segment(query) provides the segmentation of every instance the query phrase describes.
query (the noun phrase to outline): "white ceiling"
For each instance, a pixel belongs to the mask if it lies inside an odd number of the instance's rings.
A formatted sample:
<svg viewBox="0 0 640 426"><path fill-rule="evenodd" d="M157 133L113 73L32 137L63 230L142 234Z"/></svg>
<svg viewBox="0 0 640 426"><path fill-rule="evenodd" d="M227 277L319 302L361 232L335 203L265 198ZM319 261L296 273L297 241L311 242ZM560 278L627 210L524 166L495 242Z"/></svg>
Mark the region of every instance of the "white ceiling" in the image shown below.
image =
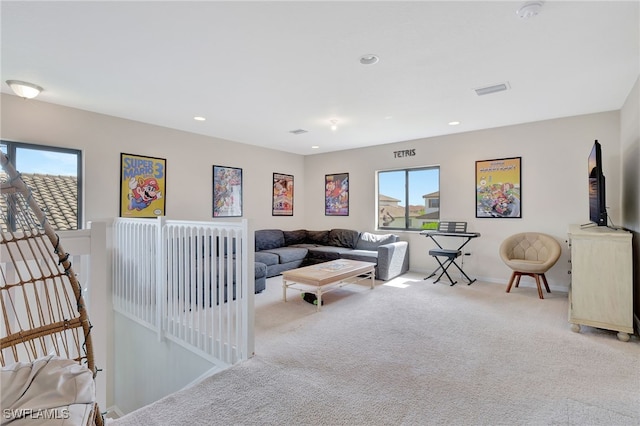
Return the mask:
<svg viewBox="0 0 640 426"><path fill-rule="evenodd" d="M39 100L244 143L305 155L548 119L620 109L640 73L640 10L638 1L545 1L539 15L527 21L514 13L525 1L352 1L255 1L171 1L12 2L1 0L2 92L11 93L4 80L15 79L36 83L45 89ZM510 90L478 97L473 88L508 82ZM377 65L361 66L359 57L373 53L381 57ZM309 131L298 136L289 132L297 128ZM207 117L203 123L192 120L196 115ZM330 129L332 119L338 120L336 132ZM447 124L454 120L462 123L455 127Z"/></svg>

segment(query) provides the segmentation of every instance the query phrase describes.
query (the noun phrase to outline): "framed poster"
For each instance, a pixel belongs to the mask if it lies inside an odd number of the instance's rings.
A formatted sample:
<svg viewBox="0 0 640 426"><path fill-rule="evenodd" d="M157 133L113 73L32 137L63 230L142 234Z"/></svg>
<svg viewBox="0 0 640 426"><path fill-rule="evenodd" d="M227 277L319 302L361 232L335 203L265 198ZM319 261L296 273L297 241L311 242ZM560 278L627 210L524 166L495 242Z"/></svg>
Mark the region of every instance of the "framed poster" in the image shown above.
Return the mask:
<svg viewBox="0 0 640 426"><path fill-rule="evenodd" d="M476 161L476 218L521 218L521 157L515 157L491 160Z"/></svg>
<svg viewBox="0 0 640 426"><path fill-rule="evenodd" d="M120 217L141 218L151 218L165 215L166 159L121 153L120 166L121 170L120 177Z"/></svg>
<svg viewBox="0 0 640 426"><path fill-rule="evenodd" d="M339 174L329 174L325 175L325 216L349 216L349 184L348 173L341 173Z"/></svg>
<svg viewBox="0 0 640 426"><path fill-rule="evenodd" d="M238 217L242 216L242 169L240 168L219 166L213 165L213 217Z"/></svg>
<svg viewBox="0 0 640 426"><path fill-rule="evenodd" d="M293 198L294 194L293 177L292 175L277 173L273 173L272 197L273 195L272 214L274 216L293 216Z"/></svg>

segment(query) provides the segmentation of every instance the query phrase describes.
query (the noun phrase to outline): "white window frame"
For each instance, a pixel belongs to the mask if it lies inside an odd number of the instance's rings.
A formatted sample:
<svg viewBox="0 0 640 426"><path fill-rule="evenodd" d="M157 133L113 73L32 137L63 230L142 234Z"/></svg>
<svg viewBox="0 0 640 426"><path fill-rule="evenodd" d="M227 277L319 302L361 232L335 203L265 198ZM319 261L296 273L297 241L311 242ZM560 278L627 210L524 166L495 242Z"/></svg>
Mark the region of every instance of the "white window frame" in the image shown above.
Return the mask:
<svg viewBox="0 0 640 426"><path fill-rule="evenodd" d="M438 187L437 192L440 192L440 165L434 165L432 166L425 166L409 168L389 169L376 171L376 208L375 212L376 216L376 229L380 231L386 231L390 230L401 231L421 231L430 227L424 227L424 223L432 223L437 227L440 218L439 214L441 210L440 201L438 201L437 213L438 212L437 218L423 222L423 224L421 228L412 227L409 205L410 205L410 190L409 186L410 182L410 173L415 172L429 170L437 170L438 174ZM380 175L395 172L404 172L404 201L406 205L404 211L404 226L382 226L382 218L385 213L381 210L386 207L380 204L380 196L389 194L381 194L380 189ZM425 195L434 191L429 190ZM427 207L425 201L425 208Z"/></svg>

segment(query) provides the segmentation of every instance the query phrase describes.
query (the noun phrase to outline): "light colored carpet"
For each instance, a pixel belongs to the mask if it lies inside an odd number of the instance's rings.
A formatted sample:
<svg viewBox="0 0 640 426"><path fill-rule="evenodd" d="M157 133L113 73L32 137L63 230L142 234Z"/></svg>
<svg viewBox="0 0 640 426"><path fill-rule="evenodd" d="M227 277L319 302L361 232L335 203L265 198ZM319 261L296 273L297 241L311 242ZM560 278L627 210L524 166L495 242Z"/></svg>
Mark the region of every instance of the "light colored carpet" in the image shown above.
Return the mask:
<svg viewBox="0 0 640 426"><path fill-rule="evenodd" d="M281 277L269 278L266 292L256 296L256 354L254 358L110 423L117 426L134 425L627 425L640 425L640 342L635 335L627 344L618 340L614 332L583 327L581 334L571 332L567 319L567 293L552 293L540 300L534 287L522 287L505 294L506 285L480 283L450 285L423 280L420 274L410 273L389 282L378 282L374 291L363 285L351 285L324 295L326 303L319 314L292 289L288 303L281 302Z"/></svg>

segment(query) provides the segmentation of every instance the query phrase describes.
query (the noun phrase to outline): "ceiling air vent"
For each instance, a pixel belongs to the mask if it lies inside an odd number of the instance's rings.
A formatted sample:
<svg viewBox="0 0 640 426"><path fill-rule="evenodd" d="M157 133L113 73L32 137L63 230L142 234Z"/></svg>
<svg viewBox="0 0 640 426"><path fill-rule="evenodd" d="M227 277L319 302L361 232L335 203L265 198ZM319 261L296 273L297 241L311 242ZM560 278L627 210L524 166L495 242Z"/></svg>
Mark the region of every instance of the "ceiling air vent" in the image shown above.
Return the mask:
<svg viewBox="0 0 640 426"><path fill-rule="evenodd" d="M484 87L474 89L477 95L481 96L502 91L508 90L510 87L508 82L504 83L502 83Z"/></svg>
<svg viewBox="0 0 640 426"><path fill-rule="evenodd" d="M309 131L302 129L297 129L293 130L291 130L288 132L297 135L306 133Z"/></svg>

